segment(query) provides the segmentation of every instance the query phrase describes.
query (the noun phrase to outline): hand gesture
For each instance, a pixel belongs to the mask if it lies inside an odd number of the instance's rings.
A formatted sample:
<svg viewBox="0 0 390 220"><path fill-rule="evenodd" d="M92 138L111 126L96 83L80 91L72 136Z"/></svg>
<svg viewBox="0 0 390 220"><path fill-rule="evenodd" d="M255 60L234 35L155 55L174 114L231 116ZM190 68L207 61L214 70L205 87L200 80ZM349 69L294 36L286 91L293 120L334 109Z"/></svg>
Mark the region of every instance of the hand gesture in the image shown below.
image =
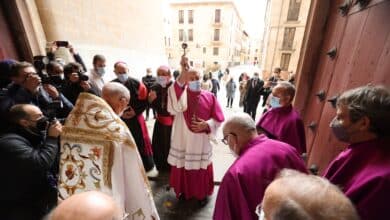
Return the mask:
<svg viewBox="0 0 390 220"><path fill-rule="evenodd" d="M208 127L208 125L206 121L202 119L198 118L196 120L192 120L191 125L191 129L195 132L200 132L205 131Z"/></svg>
<svg viewBox="0 0 390 220"><path fill-rule="evenodd" d="M152 90L149 92L148 98L148 102L151 103L157 98L157 96L156 91Z"/></svg>
<svg viewBox="0 0 390 220"><path fill-rule="evenodd" d="M136 114L134 110L132 109L134 108L128 107L128 109L124 111L124 112L121 117L124 119L129 119L133 118Z"/></svg>
<svg viewBox="0 0 390 220"><path fill-rule="evenodd" d="M77 54L77 53L72 45L69 43L67 47L72 55Z"/></svg>
<svg viewBox="0 0 390 220"><path fill-rule="evenodd" d="M47 46L47 51L50 53L55 53L58 48L56 42L57 41L53 41L49 46L48 48Z"/></svg>
<svg viewBox="0 0 390 220"><path fill-rule="evenodd" d="M84 89L82 90L87 91L91 89L91 85L87 82L89 81L80 81L80 86Z"/></svg>
<svg viewBox="0 0 390 220"><path fill-rule="evenodd" d="M59 97L59 93L58 91L53 85L49 84L44 84L46 85L43 85L44 90L48 93L51 98L56 99Z"/></svg>
<svg viewBox="0 0 390 220"><path fill-rule="evenodd" d="M187 58L184 54L181 58L180 64L182 69L182 72L186 72L188 71L190 67L188 58Z"/></svg>
<svg viewBox="0 0 390 220"><path fill-rule="evenodd" d="M48 136L51 137L57 138L61 133L62 131L62 126L60 122L58 121L57 121L53 122L53 123L49 125L48 132Z"/></svg>

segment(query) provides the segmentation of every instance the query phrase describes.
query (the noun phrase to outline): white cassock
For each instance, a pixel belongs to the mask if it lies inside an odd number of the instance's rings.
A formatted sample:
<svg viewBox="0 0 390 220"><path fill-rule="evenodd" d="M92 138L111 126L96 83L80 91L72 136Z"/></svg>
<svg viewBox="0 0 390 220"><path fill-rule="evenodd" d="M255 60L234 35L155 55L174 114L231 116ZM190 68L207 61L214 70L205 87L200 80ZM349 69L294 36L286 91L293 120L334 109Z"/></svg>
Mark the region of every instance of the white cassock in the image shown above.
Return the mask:
<svg viewBox="0 0 390 220"><path fill-rule="evenodd" d="M210 134L202 133L195 133L190 130L186 124L184 113L188 108L194 108L194 106L188 106L187 88L184 89L179 99L177 98L174 84L168 88L168 102L167 109L170 114L175 116L172 127L171 146L169 154L167 159L169 164L178 168L184 168L187 170L193 170L206 169L212 162L212 144L214 144L216 132L221 123L218 122L212 118L206 121L208 123L210 130Z"/></svg>
<svg viewBox="0 0 390 220"><path fill-rule="evenodd" d="M133 138L127 126L105 101L99 97L86 93L81 93L74 108L67 118L61 137L60 177L59 178L59 191L62 197L67 198L72 195L81 192L94 190L106 192L112 196L120 207L123 213L130 213L130 219L159 219L148 180L145 173L141 159Z"/></svg>

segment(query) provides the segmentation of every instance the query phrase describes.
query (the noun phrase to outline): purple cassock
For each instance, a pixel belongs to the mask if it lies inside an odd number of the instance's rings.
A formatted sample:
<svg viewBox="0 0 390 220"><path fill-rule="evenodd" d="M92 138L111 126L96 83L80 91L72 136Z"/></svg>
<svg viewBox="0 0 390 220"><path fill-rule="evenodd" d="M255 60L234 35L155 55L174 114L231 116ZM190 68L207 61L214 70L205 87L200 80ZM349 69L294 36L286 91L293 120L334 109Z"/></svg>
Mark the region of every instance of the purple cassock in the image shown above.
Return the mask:
<svg viewBox="0 0 390 220"><path fill-rule="evenodd" d="M260 135L250 141L242 151L240 155L231 166L224 176L218 192L213 219L216 220L241 220L258 219L255 210L257 205L262 201L266 187L270 184L282 169L286 168L293 169L307 173L307 170L303 161L294 148L288 144L275 140L270 139L264 135Z"/></svg>
<svg viewBox="0 0 390 220"><path fill-rule="evenodd" d="M362 220L390 220L390 141L383 139L375 139L359 143L349 145L328 167L324 175L328 179L334 184L339 186L344 193L349 197L356 207L359 214Z"/></svg>
<svg viewBox="0 0 390 220"><path fill-rule="evenodd" d="M303 122L298 112L293 109L292 105L283 107L273 108L265 113L261 118L257 124L257 128L263 130L268 136L289 144L297 149L298 153L301 154L306 152L305 131Z"/></svg>

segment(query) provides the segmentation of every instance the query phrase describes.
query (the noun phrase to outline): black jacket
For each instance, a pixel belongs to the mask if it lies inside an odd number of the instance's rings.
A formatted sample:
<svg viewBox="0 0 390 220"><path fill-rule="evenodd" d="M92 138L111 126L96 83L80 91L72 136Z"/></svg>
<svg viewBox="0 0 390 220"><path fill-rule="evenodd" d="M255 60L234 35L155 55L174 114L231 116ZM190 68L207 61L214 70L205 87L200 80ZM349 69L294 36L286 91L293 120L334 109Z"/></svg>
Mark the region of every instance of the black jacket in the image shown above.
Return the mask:
<svg viewBox="0 0 390 220"><path fill-rule="evenodd" d="M264 83L265 82L260 79L256 79L252 78L247 82L247 92L245 100L247 104L254 104L259 102L261 94L262 94ZM256 82L256 84L253 88L254 82L255 80Z"/></svg>
<svg viewBox="0 0 390 220"><path fill-rule="evenodd" d="M151 87L152 87L155 82L156 84L157 78L150 75L148 76L146 76L142 77L142 81L147 88L148 90L149 91Z"/></svg>
<svg viewBox="0 0 390 220"><path fill-rule="evenodd" d="M0 172L2 176L0 183L0 211L1 219L41 219L48 211L49 199L55 190L50 182L53 166L57 158L59 148L57 139L49 137L45 139L42 137L28 132L24 129L20 127L15 127L8 132L0 136Z"/></svg>

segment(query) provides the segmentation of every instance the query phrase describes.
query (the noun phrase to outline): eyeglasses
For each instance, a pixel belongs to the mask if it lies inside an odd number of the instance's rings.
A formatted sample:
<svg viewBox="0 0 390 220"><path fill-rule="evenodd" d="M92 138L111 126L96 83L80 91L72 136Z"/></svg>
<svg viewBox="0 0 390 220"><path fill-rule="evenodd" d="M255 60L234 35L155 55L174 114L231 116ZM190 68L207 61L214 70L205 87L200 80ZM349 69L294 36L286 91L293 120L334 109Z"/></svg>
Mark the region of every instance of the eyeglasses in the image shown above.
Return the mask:
<svg viewBox="0 0 390 220"><path fill-rule="evenodd" d="M228 145L228 140L227 139L229 135L232 135L236 137L238 136L234 133L228 133L227 135L222 138L224 139L221 139L222 143L225 143L223 144Z"/></svg>
<svg viewBox="0 0 390 220"><path fill-rule="evenodd" d="M262 205L261 203L257 205L255 211L256 214L259 218L259 220L266 220L265 217L264 211L263 210Z"/></svg>

